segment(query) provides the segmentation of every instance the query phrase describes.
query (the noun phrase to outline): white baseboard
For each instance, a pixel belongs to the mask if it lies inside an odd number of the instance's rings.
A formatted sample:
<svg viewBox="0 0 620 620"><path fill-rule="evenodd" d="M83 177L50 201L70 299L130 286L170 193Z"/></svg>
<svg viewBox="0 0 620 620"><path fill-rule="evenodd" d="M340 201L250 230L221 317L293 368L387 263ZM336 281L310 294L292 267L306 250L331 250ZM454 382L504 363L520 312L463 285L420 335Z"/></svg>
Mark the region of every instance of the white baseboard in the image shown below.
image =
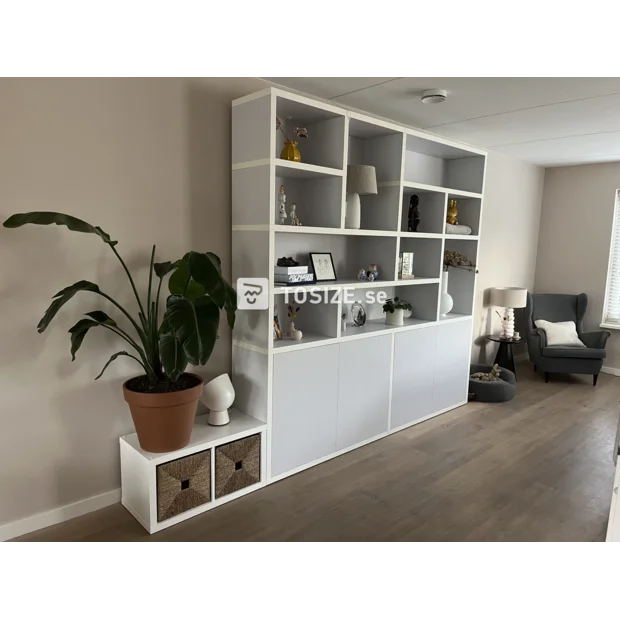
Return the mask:
<svg viewBox="0 0 620 620"><path fill-rule="evenodd" d="M616 376L620 376L620 369L618 368L608 367L604 366L601 368L601 372L612 375Z"/></svg>
<svg viewBox="0 0 620 620"><path fill-rule="evenodd" d="M121 501L121 488L114 490L66 505L47 512L41 513L0 526L0 541L5 541L49 526L54 525L116 503Z"/></svg>

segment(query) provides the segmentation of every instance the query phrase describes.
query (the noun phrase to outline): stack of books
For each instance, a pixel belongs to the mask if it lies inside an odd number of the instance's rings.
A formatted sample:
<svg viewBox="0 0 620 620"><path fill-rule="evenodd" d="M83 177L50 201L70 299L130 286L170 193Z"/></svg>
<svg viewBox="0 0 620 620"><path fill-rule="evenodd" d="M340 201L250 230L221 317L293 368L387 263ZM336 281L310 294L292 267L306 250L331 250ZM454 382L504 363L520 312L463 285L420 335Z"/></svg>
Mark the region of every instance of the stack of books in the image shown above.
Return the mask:
<svg viewBox="0 0 620 620"><path fill-rule="evenodd" d="M291 285L312 284L314 281L314 274L308 272L308 266L295 266L287 267L275 266L275 270L274 281L276 285Z"/></svg>

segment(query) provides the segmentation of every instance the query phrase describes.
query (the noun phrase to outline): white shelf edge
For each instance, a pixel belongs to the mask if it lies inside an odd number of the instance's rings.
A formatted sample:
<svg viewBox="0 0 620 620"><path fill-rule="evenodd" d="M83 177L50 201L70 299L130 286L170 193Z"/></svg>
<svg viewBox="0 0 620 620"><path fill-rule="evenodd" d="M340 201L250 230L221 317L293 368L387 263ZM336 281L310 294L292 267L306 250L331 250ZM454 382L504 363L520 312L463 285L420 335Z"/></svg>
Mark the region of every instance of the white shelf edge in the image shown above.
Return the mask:
<svg viewBox="0 0 620 620"><path fill-rule="evenodd" d="M362 236L368 236L395 237L399 234L395 231L362 229L353 229L326 227L317 227L295 226L273 224L270 228L275 232L291 234L318 234L339 235Z"/></svg>
<svg viewBox="0 0 620 620"><path fill-rule="evenodd" d="M483 194L479 193L469 192L445 187L415 182L402 181L403 188L412 189L417 189L421 191L426 191L430 192L447 194L463 198L471 198L482 199ZM379 182L377 187L392 187L401 185L400 181L387 181L383 182Z"/></svg>
<svg viewBox="0 0 620 620"><path fill-rule="evenodd" d="M459 235L446 233L442 236L447 240L453 239L456 240L465 240L476 241L480 240L478 235Z"/></svg>
<svg viewBox="0 0 620 620"><path fill-rule="evenodd" d="M297 342L290 340L286 340L287 344L273 347L272 352L274 355L292 351L295 351L323 346L335 343L340 340L336 337L331 337L325 336L318 339L307 342L302 340ZM284 341L276 341L280 343Z"/></svg>
<svg viewBox="0 0 620 620"><path fill-rule="evenodd" d="M431 233L413 232L409 232L401 231L398 235L402 238L416 238L441 239L444 237L444 233Z"/></svg>
<svg viewBox="0 0 620 620"><path fill-rule="evenodd" d="M277 158L261 158L263 159L251 160L237 163L232 165L233 171L256 167L267 166L273 164L278 167L312 173L320 176L321 175L336 177L340 177L344 176L344 170L300 162L294 162Z"/></svg>
<svg viewBox="0 0 620 620"><path fill-rule="evenodd" d="M207 433L204 440L196 443L190 442L187 446L176 451L161 453L150 453L132 444L130 440L137 442L137 433L132 433L120 437L120 441L124 442L128 447L136 452L150 463L156 465L181 458L211 447L224 444L251 435L259 433L267 427L266 423L253 417L231 408L229 411L232 423L223 427L209 427L206 422L206 416L198 416L193 426L208 431L212 430L213 438ZM239 422L243 423L246 427L239 430L235 430Z"/></svg>
<svg viewBox="0 0 620 620"><path fill-rule="evenodd" d="M437 323L442 324L450 322L454 322L467 320L473 318L472 315L468 315L452 313L449 313L446 318L439 317Z"/></svg>
<svg viewBox="0 0 620 620"><path fill-rule="evenodd" d="M408 280L378 280L370 282L366 281L353 281L309 284L297 286L274 286L272 290L272 294L285 294L287 290L292 292L304 290L306 291L313 290L334 290L354 288L358 288L362 289L369 288L384 288L396 286L434 284L441 282L439 276L437 278L416 278Z"/></svg>

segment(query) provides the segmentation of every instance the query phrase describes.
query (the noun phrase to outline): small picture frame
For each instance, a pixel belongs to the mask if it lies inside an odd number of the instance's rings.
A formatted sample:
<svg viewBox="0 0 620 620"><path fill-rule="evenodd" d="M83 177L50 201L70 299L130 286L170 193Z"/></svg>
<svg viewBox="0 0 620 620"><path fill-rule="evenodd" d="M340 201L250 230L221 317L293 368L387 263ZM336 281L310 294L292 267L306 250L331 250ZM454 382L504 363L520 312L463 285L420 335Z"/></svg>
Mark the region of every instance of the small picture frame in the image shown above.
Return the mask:
<svg viewBox="0 0 620 620"><path fill-rule="evenodd" d="M309 253L310 262L314 273L316 282L329 282L336 281L337 279L335 268L333 261L332 254L328 252L322 253Z"/></svg>

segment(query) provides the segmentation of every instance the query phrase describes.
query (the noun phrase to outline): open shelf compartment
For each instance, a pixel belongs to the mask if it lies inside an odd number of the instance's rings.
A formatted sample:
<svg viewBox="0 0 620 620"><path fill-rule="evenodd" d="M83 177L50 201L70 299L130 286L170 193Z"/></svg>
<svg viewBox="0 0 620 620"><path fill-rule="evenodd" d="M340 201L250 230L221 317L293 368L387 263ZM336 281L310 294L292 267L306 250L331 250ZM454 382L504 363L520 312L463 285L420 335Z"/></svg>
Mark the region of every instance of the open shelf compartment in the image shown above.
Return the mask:
<svg viewBox="0 0 620 620"><path fill-rule="evenodd" d="M320 107L298 101L279 94L276 98L276 116L285 122L285 128L286 135L290 140L298 142L302 163L343 170L345 135L345 114L334 110L330 106ZM275 155L278 159L285 143L285 138L282 131L276 131L276 151ZM295 136L295 127L305 127L308 132L308 137L299 139Z"/></svg>
<svg viewBox="0 0 620 620"><path fill-rule="evenodd" d="M458 216L457 217L459 225L464 225L471 228L471 236L479 236L480 226L481 199L475 198L462 198L454 194L448 194L448 200L456 200Z"/></svg>
<svg viewBox="0 0 620 620"><path fill-rule="evenodd" d="M409 210L412 197L417 195L418 199L418 208L420 215L420 221L416 233L427 233L442 234L444 231L444 227L447 199L446 193L413 188L404 186L403 191L400 230L404 232L411 232L408 230L409 218Z"/></svg>
<svg viewBox="0 0 620 620"><path fill-rule="evenodd" d="M468 192L482 193L485 160L484 156L440 142L430 140L408 133L406 140L404 180L460 190Z"/></svg>
<svg viewBox="0 0 620 620"><path fill-rule="evenodd" d="M331 253L335 268L337 279L336 284L341 281L355 281L361 269L368 269L371 264L376 264L379 272L379 281L384 280L392 281L396 279L396 251L397 239L393 237L386 237L355 235L321 235L298 233L290 233L277 231L275 235L275 259L282 257L291 257L303 265L311 266L309 260L309 253Z"/></svg>
<svg viewBox="0 0 620 620"><path fill-rule="evenodd" d="M454 317L460 315L471 315L473 310L473 303L476 275L475 270L471 270L459 268L449 268L448 275L448 293L452 296L454 304L450 314ZM475 263L477 259L477 241L473 239L450 239L446 238L445 245L445 251L455 251L465 255ZM446 271L441 276L445 277Z"/></svg>
<svg viewBox="0 0 620 620"><path fill-rule="evenodd" d="M341 224L341 218L343 198L343 176L327 176L323 175L297 178L278 176L280 169L279 165L276 169L275 186L275 203L273 224L280 224L279 201L280 187L283 187L286 198L286 208L287 218L284 224L290 224L291 220L290 216L293 203L295 204L297 217L304 226L332 228L339 228Z"/></svg>
<svg viewBox="0 0 620 620"><path fill-rule="evenodd" d="M274 339L273 350L291 349L297 347L303 347L338 337L338 310L339 306L337 299L333 302L333 294L328 291L316 292L312 296L307 290L289 288L284 295L277 295L274 299L274 313L279 319L283 340ZM297 342L290 337L289 328L288 305L290 304L297 315L294 320L296 330L301 330L303 334L302 339Z"/></svg>
<svg viewBox="0 0 620 620"><path fill-rule="evenodd" d="M413 273L416 278L439 278L441 274L443 260L442 247L443 244L441 239L417 238L400 238L400 254L405 253L413 252ZM406 278L398 278L406 280Z"/></svg>

